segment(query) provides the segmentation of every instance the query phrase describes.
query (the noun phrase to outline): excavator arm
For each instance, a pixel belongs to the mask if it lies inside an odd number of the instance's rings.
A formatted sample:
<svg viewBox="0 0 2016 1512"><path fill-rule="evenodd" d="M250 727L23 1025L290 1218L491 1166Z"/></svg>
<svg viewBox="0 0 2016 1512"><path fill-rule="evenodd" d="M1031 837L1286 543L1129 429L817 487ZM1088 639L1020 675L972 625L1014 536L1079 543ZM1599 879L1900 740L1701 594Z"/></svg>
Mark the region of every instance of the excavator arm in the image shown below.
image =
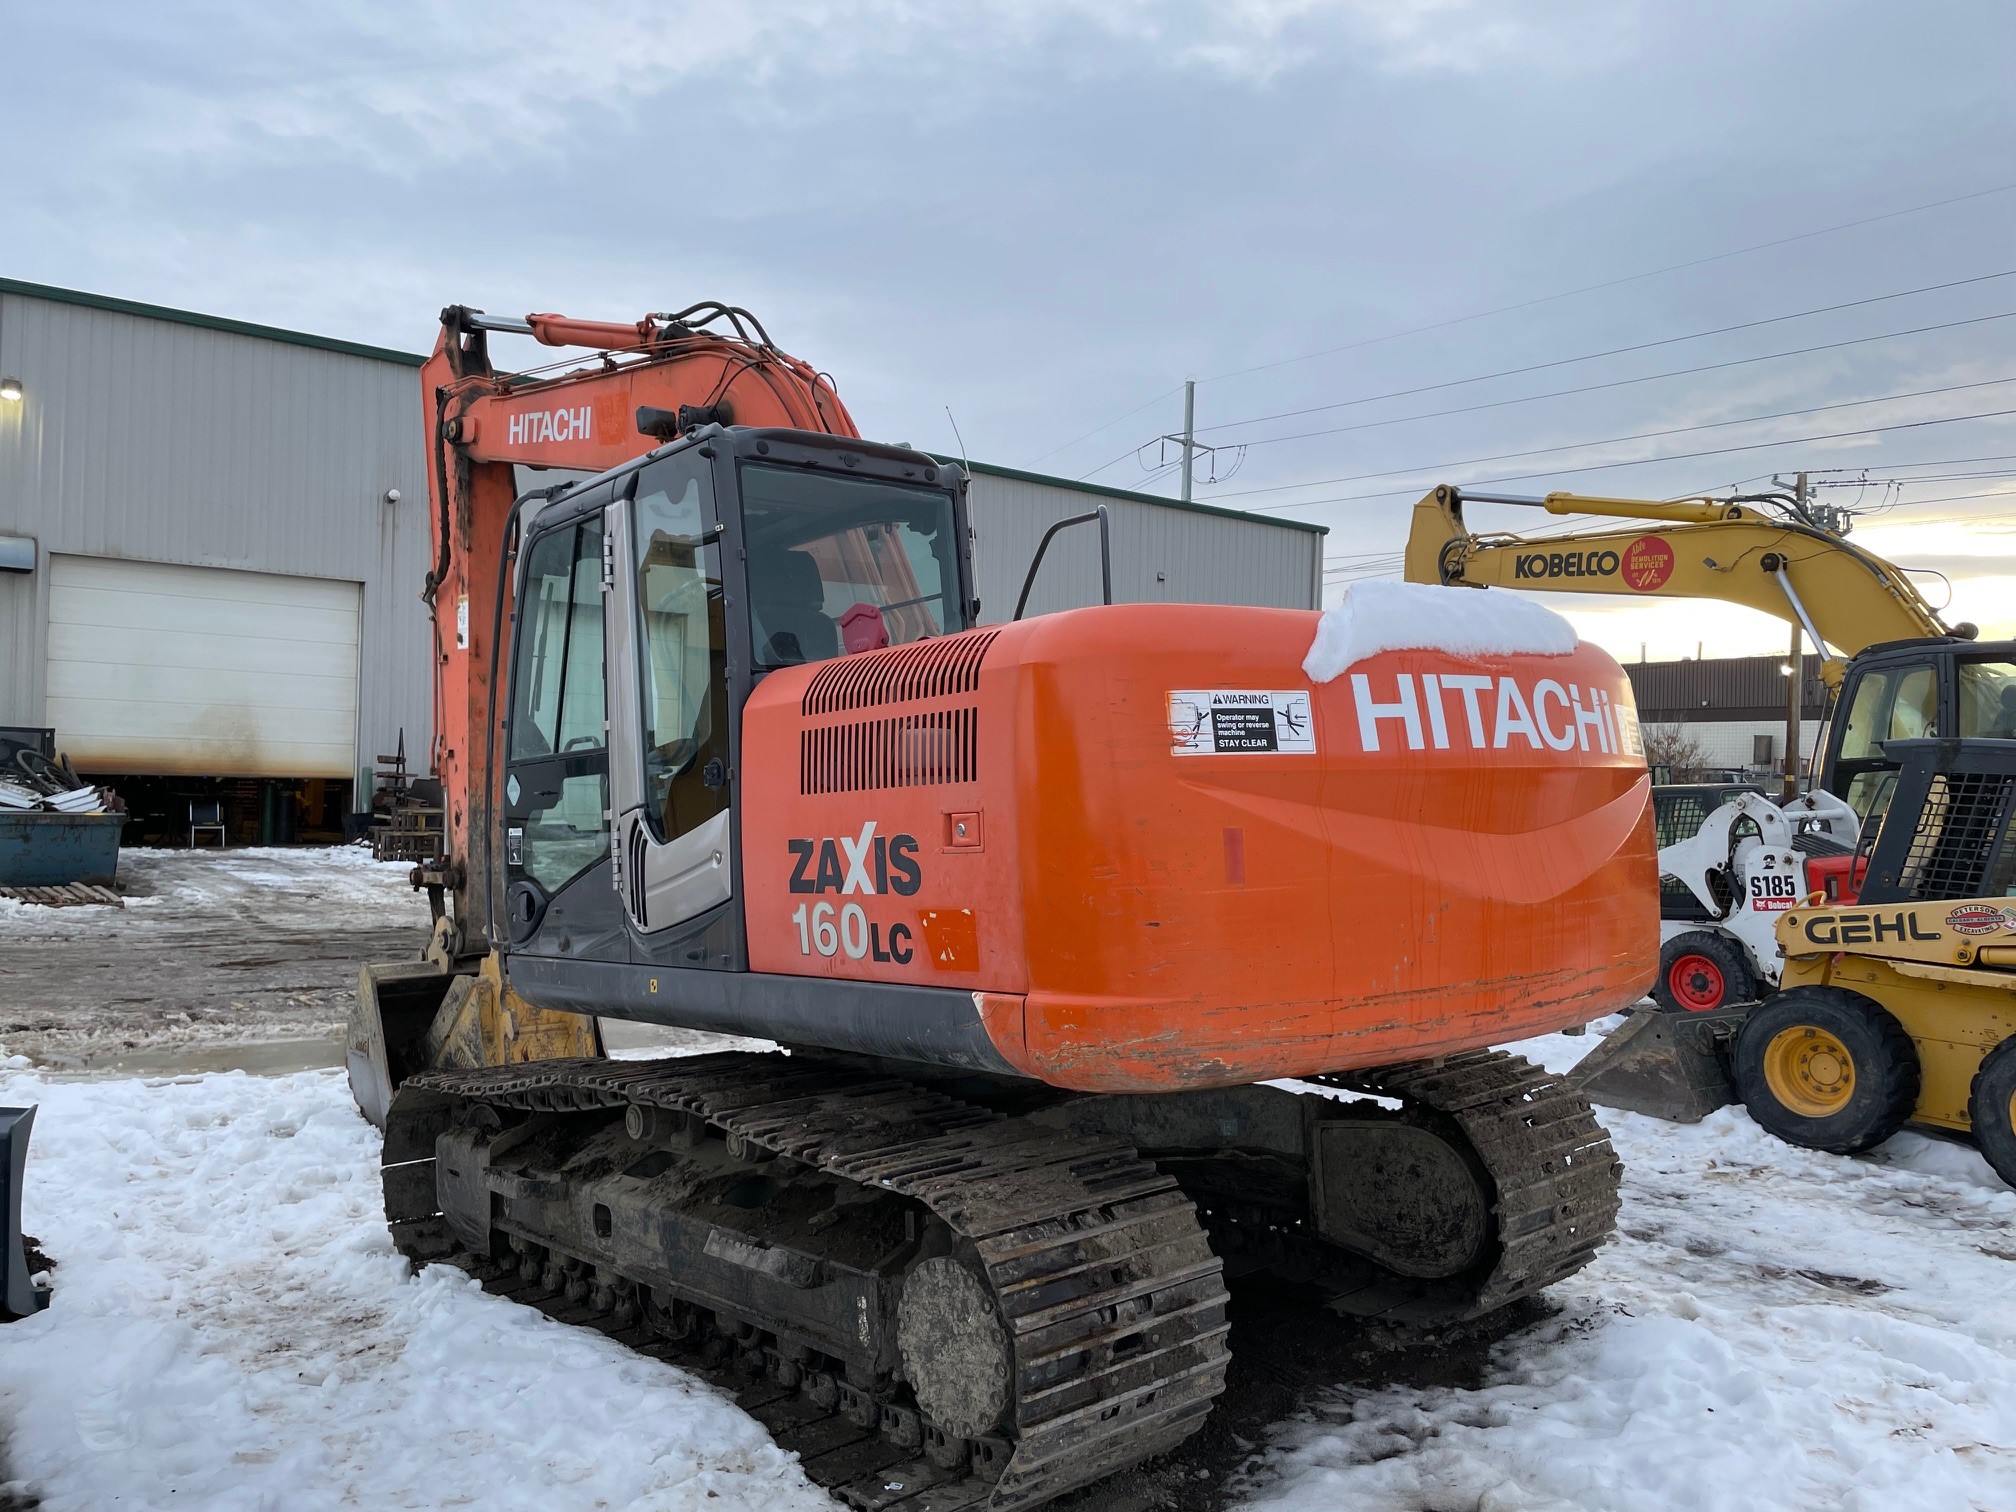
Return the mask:
<svg viewBox="0 0 2016 1512"><path fill-rule="evenodd" d="M1745 503L1710 500L1650 501L1553 493L1540 497L1473 492L1445 484L1416 503L1405 558L1405 577L1414 582L1646 597L1710 599L1740 604L1800 625L1823 657L1822 677L1837 686L1849 659L1866 647L1884 642L1971 634L1970 626L1947 627L1904 574L1889 562L1817 526L1760 511ZM1637 523L1544 537L1474 533L1463 520L1466 501L1534 507L1553 515L1607 516Z"/></svg>
<svg viewBox="0 0 2016 1512"><path fill-rule="evenodd" d="M491 859L500 666L496 648L509 612L509 576L502 568L520 509L514 466L604 472L704 424L778 426L852 437L859 434L828 377L775 347L753 315L710 302L629 324L585 321L544 313L508 319L457 306L443 310L440 337L421 374L432 453L429 481L434 558L423 595L432 610L435 705L434 770L443 784L446 855L424 880L455 897L450 952L476 945L487 925L492 891L483 884ZM500 372L491 361L488 342L491 332L525 335L546 346L591 349L600 357L522 373Z"/></svg>

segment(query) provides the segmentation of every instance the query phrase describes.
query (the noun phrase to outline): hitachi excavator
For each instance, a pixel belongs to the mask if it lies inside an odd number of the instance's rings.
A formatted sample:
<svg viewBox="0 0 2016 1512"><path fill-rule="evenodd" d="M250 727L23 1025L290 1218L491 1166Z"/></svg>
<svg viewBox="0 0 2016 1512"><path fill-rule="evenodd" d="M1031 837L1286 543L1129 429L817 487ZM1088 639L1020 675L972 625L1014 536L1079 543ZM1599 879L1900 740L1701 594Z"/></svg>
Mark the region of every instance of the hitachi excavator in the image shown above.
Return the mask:
<svg viewBox="0 0 2016 1512"><path fill-rule="evenodd" d="M1644 992L1658 942L1647 776L1622 670L1594 646L1456 654L1426 638L1361 658L1333 682L1304 673L1319 615L1257 608L1110 604L984 626L974 595L964 471L908 448L863 441L827 377L777 349L746 311L704 305L623 325L448 309L423 379L433 460L436 767L447 795L447 855L419 871L437 918L425 960L365 968L348 1051L357 1102L383 1129L387 1218L406 1256L461 1265L492 1289L716 1375L845 1505L922 1511L1033 1506L1175 1446L1201 1424L1226 1380L1228 1280L1269 1275L1341 1314L1430 1329L1481 1317L1579 1270L1613 1229L1620 1167L1580 1093L1492 1045L1586 1021ZM601 1056L598 1019L745 1036L777 1045L640 1061ZM499 372L488 345L500 331L597 354L549 371ZM593 474L520 494L514 467Z"/></svg>

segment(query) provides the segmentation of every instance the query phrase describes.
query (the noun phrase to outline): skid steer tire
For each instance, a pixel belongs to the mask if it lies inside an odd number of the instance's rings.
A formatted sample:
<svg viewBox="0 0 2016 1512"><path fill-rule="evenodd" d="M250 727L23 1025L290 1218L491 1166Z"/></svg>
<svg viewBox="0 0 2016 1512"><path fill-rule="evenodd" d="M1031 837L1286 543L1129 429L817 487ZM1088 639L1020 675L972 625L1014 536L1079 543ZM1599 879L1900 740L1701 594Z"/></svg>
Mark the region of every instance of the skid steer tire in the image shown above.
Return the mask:
<svg viewBox="0 0 2016 1512"><path fill-rule="evenodd" d="M1899 1130L1915 1110L1920 1090L1920 1066L1915 1045L1898 1020L1873 1000L1841 988L1808 986L1780 993L1750 1012L1738 1034L1732 1058L1736 1088L1755 1123L1787 1143L1839 1154L1855 1154L1874 1148Z"/></svg>
<svg viewBox="0 0 2016 1512"><path fill-rule="evenodd" d="M1651 995L1660 1008L1668 1012L1711 1012L1756 999L1757 980L1745 949L1731 937L1709 930L1693 930L1673 937L1661 947L1659 974Z"/></svg>
<svg viewBox="0 0 2016 1512"><path fill-rule="evenodd" d="M2016 1037L2004 1040L1985 1057L1972 1080L1969 1102L1969 1114L1974 1141L1993 1170L2006 1183L2016 1188Z"/></svg>

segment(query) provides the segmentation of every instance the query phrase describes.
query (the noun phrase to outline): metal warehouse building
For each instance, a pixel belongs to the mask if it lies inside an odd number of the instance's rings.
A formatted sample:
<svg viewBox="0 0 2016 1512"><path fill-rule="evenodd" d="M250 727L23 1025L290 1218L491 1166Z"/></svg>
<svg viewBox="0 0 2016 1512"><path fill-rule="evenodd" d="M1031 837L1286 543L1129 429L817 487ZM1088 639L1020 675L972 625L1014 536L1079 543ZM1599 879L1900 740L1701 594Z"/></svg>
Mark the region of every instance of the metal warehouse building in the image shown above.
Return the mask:
<svg viewBox="0 0 2016 1512"><path fill-rule="evenodd" d="M1789 696L1789 656L1776 655L1642 663L1626 666L1643 726L1672 728L1698 744L1704 768L1745 772L1761 780L1772 780L1783 767ZM1827 704L1827 689L1820 676L1820 658L1808 652L1802 660L1800 759L1810 760Z"/></svg>
<svg viewBox="0 0 2016 1512"><path fill-rule="evenodd" d="M0 278L0 409L0 726L49 727L78 770L113 782L166 833L191 796L223 796L237 839L326 833L367 802L374 767L400 741L423 760L431 739L428 624L419 594L430 556L418 356L377 347ZM1038 541L1050 522L1107 503L1112 518L1114 598L1315 607L1321 602L1322 528L973 463L972 512L984 620L1007 619ZM1098 539L1089 527L1060 534L1046 559L1029 612L1098 601Z"/></svg>

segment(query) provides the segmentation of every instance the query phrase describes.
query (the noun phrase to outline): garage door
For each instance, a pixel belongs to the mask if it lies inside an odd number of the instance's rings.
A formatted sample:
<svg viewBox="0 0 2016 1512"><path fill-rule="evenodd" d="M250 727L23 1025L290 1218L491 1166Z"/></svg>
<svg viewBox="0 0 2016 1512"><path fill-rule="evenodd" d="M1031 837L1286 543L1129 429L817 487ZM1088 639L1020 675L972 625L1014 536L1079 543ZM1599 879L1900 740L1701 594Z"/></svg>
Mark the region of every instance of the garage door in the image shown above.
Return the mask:
<svg viewBox="0 0 2016 1512"><path fill-rule="evenodd" d="M81 770L111 773L301 777L354 776L361 584L352 582L57 554L52 559L46 712L61 747Z"/></svg>

